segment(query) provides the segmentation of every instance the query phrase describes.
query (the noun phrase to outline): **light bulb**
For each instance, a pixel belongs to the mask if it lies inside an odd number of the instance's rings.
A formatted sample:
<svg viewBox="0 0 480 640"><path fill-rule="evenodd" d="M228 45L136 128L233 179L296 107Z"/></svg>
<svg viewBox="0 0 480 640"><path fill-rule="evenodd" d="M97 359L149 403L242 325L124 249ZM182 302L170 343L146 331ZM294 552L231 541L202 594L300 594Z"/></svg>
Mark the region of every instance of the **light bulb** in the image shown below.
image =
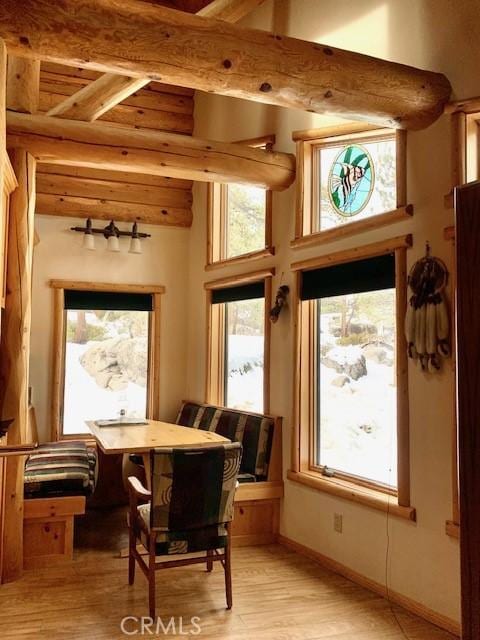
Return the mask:
<svg viewBox="0 0 480 640"><path fill-rule="evenodd" d="M140 254L142 253L142 249L140 239L137 237L132 237L130 243L129 253L136 254Z"/></svg>
<svg viewBox="0 0 480 640"><path fill-rule="evenodd" d="M107 244L107 250L111 252L118 252L120 251L119 240L117 236L115 235L111 235L108 237Z"/></svg>
<svg viewBox="0 0 480 640"><path fill-rule="evenodd" d="M82 247L87 250L91 250L91 251L95 250L95 243L93 234L91 232L89 233L85 233L83 237L83 240Z"/></svg>

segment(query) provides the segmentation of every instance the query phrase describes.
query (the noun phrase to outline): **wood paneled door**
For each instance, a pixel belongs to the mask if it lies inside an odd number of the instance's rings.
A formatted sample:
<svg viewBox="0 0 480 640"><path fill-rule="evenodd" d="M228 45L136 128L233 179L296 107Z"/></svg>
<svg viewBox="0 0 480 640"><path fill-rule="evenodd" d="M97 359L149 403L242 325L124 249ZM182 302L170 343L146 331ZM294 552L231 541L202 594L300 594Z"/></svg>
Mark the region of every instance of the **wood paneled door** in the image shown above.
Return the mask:
<svg viewBox="0 0 480 640"><path fill-rule="evenodd" d="M480 182L474 182L455 189L457 294L456 303L457 325L457 397L460 505L462 609L463 640L478 640L480 636L480 401L480 186Z"/></svg>

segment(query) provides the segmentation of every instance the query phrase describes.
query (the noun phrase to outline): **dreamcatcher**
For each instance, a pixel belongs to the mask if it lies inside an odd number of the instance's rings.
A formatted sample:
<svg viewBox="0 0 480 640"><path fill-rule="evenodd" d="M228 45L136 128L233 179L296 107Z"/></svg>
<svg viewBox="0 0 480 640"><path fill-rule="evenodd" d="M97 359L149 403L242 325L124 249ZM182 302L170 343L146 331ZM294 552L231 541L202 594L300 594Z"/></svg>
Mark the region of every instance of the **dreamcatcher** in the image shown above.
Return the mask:
<svg viewBox="0 0 480 640"><path fill-rule="evenodd" d="M450 356L449 335L449 315L444 296L444 292L448 278L448 271L443 261L430 255L430 248L427 242L425 256L419 260L412 266L408 278L408 283L413 294L410 298L408 303L405 322L405 330L409 357L418 360L423 370L432 372L439 371L441 364L440 356L446 357Z"/></svg>

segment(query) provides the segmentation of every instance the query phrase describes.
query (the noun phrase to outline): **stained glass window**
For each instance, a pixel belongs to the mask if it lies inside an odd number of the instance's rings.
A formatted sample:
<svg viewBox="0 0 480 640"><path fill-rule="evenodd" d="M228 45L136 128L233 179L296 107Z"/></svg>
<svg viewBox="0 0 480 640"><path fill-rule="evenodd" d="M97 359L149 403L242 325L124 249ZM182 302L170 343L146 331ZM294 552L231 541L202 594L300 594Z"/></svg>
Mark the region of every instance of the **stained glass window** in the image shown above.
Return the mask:
<svg viewBox="0 0 480 640"><path fill-rule="evenodd" d="M396 209L396 138L392 136L374 139L362 139L316 147L316 178L319 191L317 214L317 231L321 231L390 211Z"/></svg>

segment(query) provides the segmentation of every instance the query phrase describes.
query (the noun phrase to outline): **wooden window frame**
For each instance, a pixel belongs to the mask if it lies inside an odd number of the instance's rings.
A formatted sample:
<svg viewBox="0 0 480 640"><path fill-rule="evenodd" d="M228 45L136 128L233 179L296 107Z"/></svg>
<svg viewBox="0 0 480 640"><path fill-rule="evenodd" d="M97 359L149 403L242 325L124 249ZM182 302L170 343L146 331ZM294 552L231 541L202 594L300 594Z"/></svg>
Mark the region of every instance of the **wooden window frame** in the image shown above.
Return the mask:
<svg viewBox="0 0 480 640"><path fill-rule="evenodd" d="M292 305L295 315L295 350L293 440L291 467L287 474L289 479L326 493L367 505L372 508L414 521L417 515L410 502L410 459L408 385L408 360L403 327L407 298L407 280L406 251L412 244L412 235L407 235L295 263L290 266L295 273L295 285L292 294ZM312 464L314 449L314 436L316 420L316 396L315 389L316 367L312 354L316 352L316 320L313 316L311 301L301 301L300 296L302 272L310 270L345 263L390 253L395 253L396 327L397 413L397 436L398 486L396 491L371 482L342 473L330 478L323 475Z"/></svg>
<svg viewBox="0 0 480 640"><path fill-rule="evenodd" d="M5 308L6 296L6 278L7 268L8 246L8 237L10 201L11 195L19 185L16 177L9 157L6 150L3 155L3 178L2 201L0 208L3 212L3 219L0 225L0 258L2 258L0 266L0 308Z"/></svg>
<svg viewBox="0 0 480 640"><path fill-rule="evenodd" d="M268 414L270 410L270 349L271 323L269 314L272 304L272 279L275 274L275 268L271 268L208 282L203 285L206 291L206 312L207 320L205 394L205 403L224 406L224 359L225 327L224 304L212 304L212 292L219 289L264 281L265 289L264 302L265 306L264 327L264 361L263 384L263 409L262 414Z"/></svg>
<svg viewBox="0 0 480 640"><path fill-rule="evenodd" d="M449 103L444 112L451 115L451 189L444 199L445 208L454 209L453 194L455 187L464 185L471 181L480 180L480 97L467 100Z"/></svg>
<svg viewBox="0 0 480 640"><path fill-rule="evenodd" d="M293 248L298 248L325 243L365 232L408 219L413 215L413 205L407 203L406 164L406 148L407 132L403 130L394 130L358 123L294 132L292 137L296 144L297 169L295 238L290 243ZM315 231L314 224L318 214L316 181L314 179L317 169L315 151L320 148L343 143L347 144L362 141L373 141L393 137L396 141L396 209L321 231Z"/></svg>
<svg viewBox="0 0 480 640"><path fill-rule="evenodd" d="M149 346L147 396L147 417L154 420L159 419L160 357L160 323L161 295L165 293L165 287L154 285L120 284L58 280L52 280L48 283L53 290L53 314L52 365L51 418L52 437L53 441L79 439L92 439L89 434L63 435L63 413L65 366L66 310L64 304L64 290L112 292L117 293L139 293L152 295L153 309L150 313L149 326Z"/></svg>
<svg viewBox="0 0 480 640"><path fill-rule="evenodd" d="M225 258L226 232L226 219L228 203L228 184L209 183L207 187L207 254L205 270L209 271L233 264L243 264L276 255L272 240L272 217L273 193L270 189L265 191L265 246L258 250L229 258ZM237 141L237 143L256 148L264 148L271 151L275 142L275 134L252 139Z"/></svg>

